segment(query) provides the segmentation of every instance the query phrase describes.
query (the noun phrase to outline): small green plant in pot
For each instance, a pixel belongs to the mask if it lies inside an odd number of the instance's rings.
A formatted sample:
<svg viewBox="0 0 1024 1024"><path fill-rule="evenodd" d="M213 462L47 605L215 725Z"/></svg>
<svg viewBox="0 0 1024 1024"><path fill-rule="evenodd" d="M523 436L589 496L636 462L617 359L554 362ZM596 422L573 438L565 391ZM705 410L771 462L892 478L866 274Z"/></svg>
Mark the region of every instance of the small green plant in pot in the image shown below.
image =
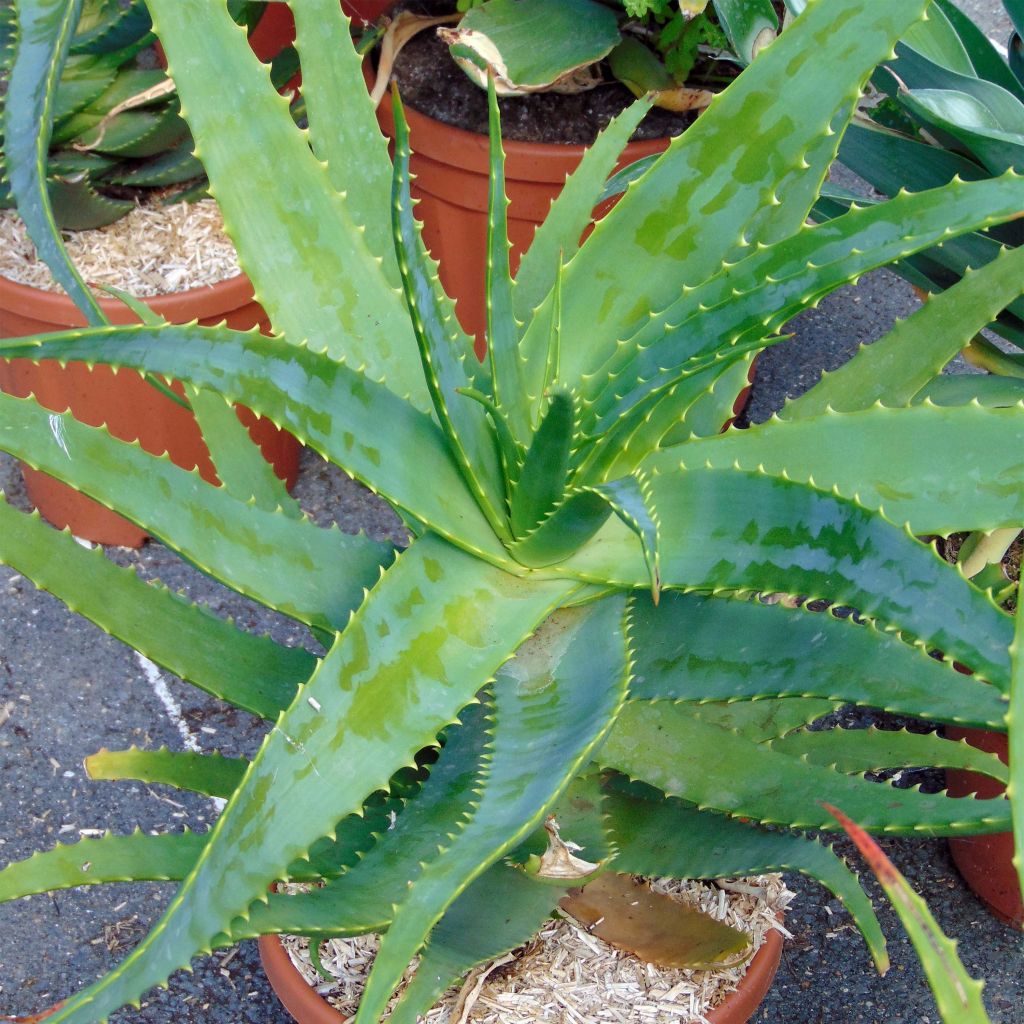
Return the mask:
<svg viewBox="0 0 1024 1024"><path fill-rule="evenodd" d="M391 168L336 0L305 0L294 7L310 131L302 133L225 11L200 0L151 0L151 9L209 182L278 335L268 339L219 327L108 324L0 345L2 356L109 362L186 380L211 407L242 400L372 487L397 509L414 537L405 552L313 525L271 481L227 416L211 434L220 488L29 401L0 396L0 447L116 508L227 585L307 626L327 652L320 656L253 636L126 572L1 502L0 557L160 665L273 723L253 761L133 751L91 759L94 774L166 781L229 798L209 835L112 836L44 853L0 872L0 898L126 877L181 879L163 918L117 970L56 1008L53 1022L101 1021L204 951L250 936L286 931L318 937L384 932L357 1020L377 1021L414 954L421 964L390 1020L409 1021L474 964L528 939L565 892L611 871L704 878L790 867L818 878L849 906L880 968L888 961L871 905L844 862L807 832L836 826L819 801L827 799L874 832L936 835L1007 829L1008 800L967 801L874 785L861 776L869 767L962 764L1006 779L996 760L933 736L807 732L805 725L843 701L944 721L1004 728L1012 670L1013 620L912 534L1006 527L1022 520L1024 409L914 403L942 364L1020 292L1021 254L1011 251L935 300L855 360L851 386L839 395L830 377L768 425L718 435L754 356L790 317L869 269L1015 214L1024 198L1017 174L908 195L813 228L805 223L864 80L928 4L865 5L856 0L815 2L635 184L581 246L578 240L618 152L647 104L628 111L597 142L540 229L514 281L509 279L499 131L492 129L487 363L479 363L438 285L413 220L404 127ZM47 60L12 75L10 104L32 103L39 77L59 67L65 47L53 31ZM763 592L808 595L861 611L862 621L761 602ZM11 176L18 202L46 201L41 175L27 164ZM74 17L74 2L39 0L18 5L22 20ZM567 871L542 827L550 815L582 851ZM277 880L324 881L305 895L267 892Z"/></svg>

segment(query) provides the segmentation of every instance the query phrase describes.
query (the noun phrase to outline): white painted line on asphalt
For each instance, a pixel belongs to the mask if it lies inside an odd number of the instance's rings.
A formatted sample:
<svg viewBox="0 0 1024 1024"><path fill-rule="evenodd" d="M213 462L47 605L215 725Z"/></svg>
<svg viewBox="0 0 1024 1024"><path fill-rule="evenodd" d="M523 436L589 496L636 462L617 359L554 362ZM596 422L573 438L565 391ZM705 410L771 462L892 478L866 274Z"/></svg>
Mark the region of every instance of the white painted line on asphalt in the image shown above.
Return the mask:
<svg viewBox="0 0 1024 1024"><path fill-rule="evenodd" d="M180 705L172 695L157 665L136 650L135 658L141 668L146 679L163 708L172 725L177 729L186 750L196 753L202 752L198 739L189 726L185 719ZM214 797L209 798L217 814L227 805L225 799Z"/></svg>

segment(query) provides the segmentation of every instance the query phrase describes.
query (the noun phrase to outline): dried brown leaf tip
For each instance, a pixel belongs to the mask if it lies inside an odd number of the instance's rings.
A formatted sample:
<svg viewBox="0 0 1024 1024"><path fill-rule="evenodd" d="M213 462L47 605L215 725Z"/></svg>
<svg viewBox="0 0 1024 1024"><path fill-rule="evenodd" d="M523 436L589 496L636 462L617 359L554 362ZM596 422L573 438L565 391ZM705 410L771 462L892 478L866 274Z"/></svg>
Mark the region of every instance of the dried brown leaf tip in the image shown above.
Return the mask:
<svg viewBox="0 0 1024 1024"><path fill-rule="evenodd" d="M557 820L552 816L547 819L544 826L548 836L548 846L544 854L539 858L531 858L531 863L527 865L527 870L542 879L572 881L584 879L598 870L600 864L587 861L574 855L583 848L561 838Z"/></svg>
<svg viewBox="0 0 1024 1024"><path fill-rule="evenodd" d="M640 883L625 874L606 873L587 885L565 896L558 906L603 941L634 954L643 960L661 967L704 969L735 966L750 957L750 944L748 936L669 896L654 892L649 885Z"/></svg>

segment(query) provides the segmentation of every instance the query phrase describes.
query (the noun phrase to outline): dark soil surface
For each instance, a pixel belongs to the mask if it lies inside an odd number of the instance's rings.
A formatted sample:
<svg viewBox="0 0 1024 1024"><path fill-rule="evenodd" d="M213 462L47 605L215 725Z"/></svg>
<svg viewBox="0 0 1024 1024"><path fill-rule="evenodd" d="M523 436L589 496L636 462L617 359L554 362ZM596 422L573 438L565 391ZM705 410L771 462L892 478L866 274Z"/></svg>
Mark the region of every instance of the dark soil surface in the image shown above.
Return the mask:
<svg viewBox="0 0 1024 1024"><path fill-rule="evenodd" d="M452 60L447 47L429 28L405 46L395 62L394 78L398 81L403 100L417 111L456 127L482 134L488 133L487 96ZM608 84L583 93L572 95L542 93L526 97L509 97L499 100L503 138L527 141L589 145L611 120L634 101L633 95L607 73ZM633 135L636 140L678 135L693 123L696 115L691 112L679 114L657 109L650 112ZM404 6L419 13L435 15L451 12L454 3L428 1Z"/></svg>

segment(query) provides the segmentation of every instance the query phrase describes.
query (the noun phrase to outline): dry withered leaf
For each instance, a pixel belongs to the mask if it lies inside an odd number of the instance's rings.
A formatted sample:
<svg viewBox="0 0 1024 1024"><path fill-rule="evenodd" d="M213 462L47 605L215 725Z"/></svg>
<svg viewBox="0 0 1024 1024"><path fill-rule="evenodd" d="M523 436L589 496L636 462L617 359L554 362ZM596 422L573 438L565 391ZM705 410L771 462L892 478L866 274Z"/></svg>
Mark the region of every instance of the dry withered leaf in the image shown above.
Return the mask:
<svg viewBox="0 0 1024 1024"><path fill-rule="evenodd" d="M603 941L634 954L644 961L663 967L705 969L736 965L749 957L749 939L745 934L716 921L705 914L637 882L631 876L610 872L600 876L582 889L575 890L560 901L559 907Z"/></svg>

